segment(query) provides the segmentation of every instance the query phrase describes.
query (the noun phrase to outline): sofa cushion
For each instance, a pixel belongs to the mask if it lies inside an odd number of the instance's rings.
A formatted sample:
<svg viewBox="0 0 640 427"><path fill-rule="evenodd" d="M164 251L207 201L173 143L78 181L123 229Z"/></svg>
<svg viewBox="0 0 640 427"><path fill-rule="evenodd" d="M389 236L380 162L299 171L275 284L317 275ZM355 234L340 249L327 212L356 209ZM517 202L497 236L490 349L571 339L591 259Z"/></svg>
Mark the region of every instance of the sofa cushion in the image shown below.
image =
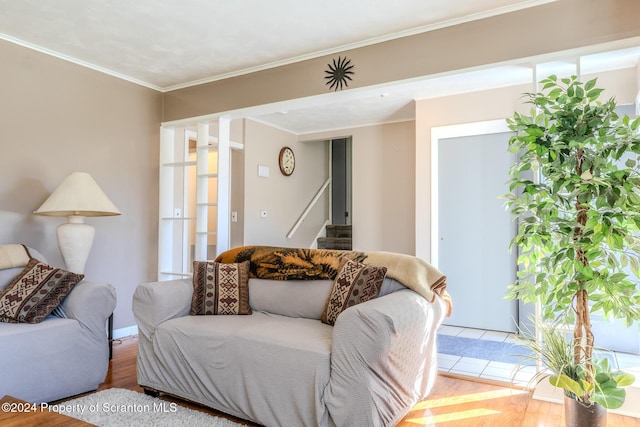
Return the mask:
<svg viewBox="0 0 640 427"><path fill-rule="evenodd" d="M63 300L75 285L83 279L84 275L70 272L50 266L36 259L31 259L18 275L14 278L0 294L0 321L12 323L38 323L50 314Z"/></svg>
<svg viewBox="0 0 640 427"><path fill-rule="evenodd" d="M193 286L194 287L190 315L246 315L252 313L249 301L248 279L249 275L249 260L241 263L224 264L212 261L194 261Z"/></svg>
<svg viewBox="0 0 640 427"><path fill-rule="evenodd" d="M139 365L139 369L147 375L162 378L159 382L143 382L150 387L219 409L227 413L267 426L328 426L328 413L324 404L325 392L330 377L333 328L316 320L275 315L276 314L255 311L249 316L185 316L168 320L160 324L153 335L154 358Z"/></svg>
<svg viewBox="0 0 640 427"><path fill-rule="evenodd" d="M333 284L333 280L277 280L250 278L249 283L250 307L255 311L261 311L296 318L300 317L309 319L320 320Z"/></svg>
<svg viewBox="0 0 640 427"><path fill-rule="evenodd" d="M321 322L333 325L341 312L352 306L375 298L379 295L382 284L386 274L386 267L377 267L346 259L341 262L339 271L333 283L332 289L321 317Z"/></svg>

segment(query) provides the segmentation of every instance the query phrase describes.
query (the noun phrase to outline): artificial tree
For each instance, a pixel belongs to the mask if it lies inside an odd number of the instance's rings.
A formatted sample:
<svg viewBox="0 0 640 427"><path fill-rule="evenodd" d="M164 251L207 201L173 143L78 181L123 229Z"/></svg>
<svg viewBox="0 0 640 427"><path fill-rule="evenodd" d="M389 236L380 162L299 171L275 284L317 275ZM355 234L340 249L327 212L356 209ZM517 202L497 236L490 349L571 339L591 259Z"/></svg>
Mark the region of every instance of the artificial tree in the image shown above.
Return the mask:
<svg viewBox="0 0 640 427"><path fill-rule="evenodd" d="M583 84L575 76L561 79L551 76L541 81L541 92L524 94L533 106L530 115L516 114L508 120L509 128L517 133L509 140L509 150L519 154L519 159L510 170L510 193L506 195L506 204L513 217L518 220L518 232L511 245L518 248L520 269L516 282L509 287L508 297L534 303L539 300L542 320L555 324L573 325L572 359L550 378L553 385L565 388L565 394L587 405L598 403L607 408L619 407L626 396L623 387L634 381L631 375L612 371L606 363L595 361L593 356L594 338L591 322L591 312L600 311L608 318L625 319L628 326L640 318L640 295L636 281L640 274L639 240L640 220L640 137L638 133L640 118L632 121L626 116L621 118L615 113L616 100L599 101L603 89L597 88L595 79Z"/></svg>

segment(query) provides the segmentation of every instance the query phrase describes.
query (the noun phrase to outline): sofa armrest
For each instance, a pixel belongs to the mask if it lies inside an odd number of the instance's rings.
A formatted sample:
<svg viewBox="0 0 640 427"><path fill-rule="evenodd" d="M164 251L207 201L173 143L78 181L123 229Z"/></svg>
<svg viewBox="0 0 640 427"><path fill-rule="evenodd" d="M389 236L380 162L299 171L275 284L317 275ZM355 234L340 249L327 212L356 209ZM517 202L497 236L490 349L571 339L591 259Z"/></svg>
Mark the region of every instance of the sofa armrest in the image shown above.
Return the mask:
<svg viewBox="0 0 640 427"><path fill-rule="evenodd" d="M410 290L401 290L349 308L339 315L334 327L331 360L331 375L325 401L331 417L336 425L394 425L410 408L427 395L434 383L437 370L435 343L437 329L445 316L445 303L439 298L432 304L418 294ZM343 402L351 402L348 406Z"/></svg>
<svg viewBox="0 0 640 427"><path fill-rule="evenodd" d="M191 280L187 279L176 280L146 283L139 285L134 292L132 306L134 315L138 324L138 332L148 338L152 336L158 325L169 319L188 315L190 309L193 291L193 286Z"/></svg>
<svg viewBox="0 0 640 427"><path fill-rule="evenodd" d="M100 282L93 282L84 280L73 287L71 291L56 310L55 314L59 316L77 320L82 326L87 328L97 337L106 339L106 321L113 312L116 305L116 291L114 287L109 284Z"/></svg>

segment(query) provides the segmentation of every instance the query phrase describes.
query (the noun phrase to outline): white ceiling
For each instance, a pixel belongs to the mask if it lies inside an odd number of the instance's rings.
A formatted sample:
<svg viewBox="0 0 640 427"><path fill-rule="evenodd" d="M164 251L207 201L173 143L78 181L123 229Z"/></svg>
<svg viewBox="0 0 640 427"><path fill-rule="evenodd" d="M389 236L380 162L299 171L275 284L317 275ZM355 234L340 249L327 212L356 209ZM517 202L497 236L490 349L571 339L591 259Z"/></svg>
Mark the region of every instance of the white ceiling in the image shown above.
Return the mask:
<svg viewBox="0 0 640 427"><path fill-rule="evenodd" d="M546 3L554 0L403 0L394 2L386 0L268 0L244 0L236 1L202 0L0 0L0 38L7 40L162 91L229 77L442 27ZM298 134L324 130L411 119L413 115L413 100L427 93L432 95L471 90L479 84L490 86L531 79L530 67L516 65L502 67L489 72L478 70L459 78L453 76L362 90L350 90L253 111L256 119Z"/></svg>
<svg viewBox="0 0 640 427"><path fill-rule="evenodd" d="M0 0L0 34L128 78L159 89L166 89L250 71L341 50L346 46L364 44L545 3L551 0L333 0L243 0L237 1L201 0Z"/></svg>

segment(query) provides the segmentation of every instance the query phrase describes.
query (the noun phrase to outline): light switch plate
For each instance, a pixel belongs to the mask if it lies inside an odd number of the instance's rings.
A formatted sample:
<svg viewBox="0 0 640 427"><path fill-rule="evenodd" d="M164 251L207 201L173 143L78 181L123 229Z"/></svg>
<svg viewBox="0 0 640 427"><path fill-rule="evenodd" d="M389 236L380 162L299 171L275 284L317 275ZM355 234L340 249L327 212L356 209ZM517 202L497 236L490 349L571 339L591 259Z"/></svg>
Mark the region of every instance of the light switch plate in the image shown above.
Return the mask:
<svg viewBox="0 0 640 427"><path fill-rule="evenodd" d="M258 176L261 177L269 177L269 167L265 165L258 165Z"/></svg>

